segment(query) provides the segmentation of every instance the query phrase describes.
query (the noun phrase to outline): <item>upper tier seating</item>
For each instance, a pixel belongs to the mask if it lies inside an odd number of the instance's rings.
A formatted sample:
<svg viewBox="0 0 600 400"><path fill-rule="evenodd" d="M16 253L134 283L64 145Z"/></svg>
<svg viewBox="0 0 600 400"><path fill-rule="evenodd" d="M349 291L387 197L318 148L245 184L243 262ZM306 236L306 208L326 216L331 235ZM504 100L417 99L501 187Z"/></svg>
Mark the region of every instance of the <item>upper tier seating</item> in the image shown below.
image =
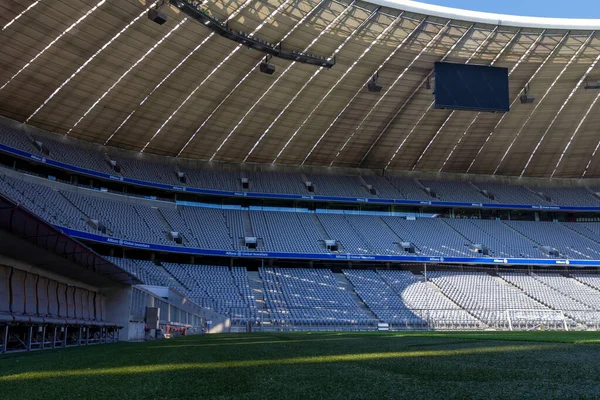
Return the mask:
<svg viewBox="0 0 600 400"><path fill-rule="evenodd" d="M494 203L534 205L589 206L600 207L600 200L594 196L595 188L575 187L544 187L536 188L492 182L474 182L426 179L417 179L393 175L379 176L366 175L362 177L313 173L267 171L255 172L233 171L188 160L148 156L138 153L117 151L112 148L80 143L76 140L52 134L33 133L29 134L17 129L0 125L0 143L43 157L95 171L140 180L178 186L237 192L245 191L241 179L248 178L250 192L281 194L316 195L355 198L379 198L427 201L433 200L472 203ZM34 141L42 142L50 154L43 154L35 145ZM110 166L109 159L116 161L121 168L119 174ZM305 185L305 180L314 183L314 192L310 192ZM439 198L434 198L425 191L426 186L432 189ZM184 172L186 183L180 182L176 172ZM376 195L368 191L368 184L376 190ZM545 200L538 192L548 195L552 200ZM479 189L489 192L489 197L481 193Z"/></svg>
<svg viewBox="0 0 600 400"><path fill-rule="evenodd" d="M567 258L580 259L600 259L600 244L588 239L568 228L563 224L552 222L512 221L502 221L507 225L542 246L550 246L560 251L560 254Z"/></svg>
<svg viewBox="0 0 600 400"><path fill-rule="evenodd" d="M249 189L251 192L270 193L309 195L311 194L306 187L301 175L297 173L273 172L250 172L246 174L249 180Z"/></svg>
<svg viewBox="0 0 600 400"><path fill-rule="evenodd" d="M476 182L475 185L479 188L488 192L493 195L495 199L498 203L509 204L541 205L550 205L552 204L536 195L534 192L527 188L522 186L510 185L500 183L484 182Z"/></svg>
<svg viewBox="0 0 600 400"><path fill-rule="evenodd" d="M437 219L427 218L412 220L408 220L395 217L382 217L381 219L404 241L413 243L422 255L434 256L475 257L479 255L471 250L471 244L469 240L459 234L442 221Z"/></svg>
<svg viewBox="0 0 600 400"><path fill-rule="evenodd" d="M487 198L481 194L468 182L434 180L425 180L421 179L420 181L424 186L433 190L441 201L473 202L478 203L493 203L494 201Z"/></svg>
<svg viewBox="0 0 600 400"><path fill-rule="evenodd" d="M546 187L538 189L541 191L552 199L555 204L562 205L580 206L589 207L600 207L600 200L593 195L587 188L579 187L565 187L561 188L557 187Z"/></svg>

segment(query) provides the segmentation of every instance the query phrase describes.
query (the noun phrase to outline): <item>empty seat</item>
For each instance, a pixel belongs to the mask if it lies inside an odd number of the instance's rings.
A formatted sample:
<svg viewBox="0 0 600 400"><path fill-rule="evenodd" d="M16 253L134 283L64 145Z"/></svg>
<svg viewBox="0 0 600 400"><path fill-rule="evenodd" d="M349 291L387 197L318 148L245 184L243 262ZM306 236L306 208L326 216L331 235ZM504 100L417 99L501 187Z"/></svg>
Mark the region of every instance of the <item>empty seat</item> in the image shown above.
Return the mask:
<svg viewBox="0 0 600 400"><path fill-rule="evenodd" d="M58 282L53 280L49 280L47 285L48 301L48 315L45 319L46 323L55 325L59 324L62 325L66 323L66 319L61 317L60 309L60 305L58 287ZM39 282L38 287L39 289ZM64 297L64 290L63 295Z"/></svg>
<svg viewBox="0 0 600 400"><path fill-rule="evenodd" d="M83 307L82 294L84 290L84 289L77 288L73 288L74 308L74 316L78 321L78 323L82 324L84 323L83 312Z"/></svg>
<svg viewBox="0 0 600 400"><path fill-rule="evenodd" d="M82 310L81 318L85 320L85 321L89 321L91 320L90 316L89 307L89 298L90 292L87 290L79 289L78 292L79 290L81 296Z"/></svg>
<svg viewBox="0 0 600 400"><path fill-rule="evenodd" d="M66 291L66 298L67 310L68 324L79 324L80 322L76 318L75 295L74 297L75 288L71 286L67 286Z"/></svg>
<svg viewBox="0 0 600 400"><path fill-rule="evenodd" d="M65 320L66 322L73 323L69 319L68 309L67 296L67 285L63 283L58 283L57 286L58 311L58 317Z"/></svg>
<svg viewBox="0 0 600 400"><path fill-rule="evenodd" d="M0 265L0 324L4 324L8 323L13 322L13 317L9 314L11 314L10 305L10 282L11 268L6 266Z"/></svg>
<svg viewBox="0 0 600 400"><path fill-rule="evenodd" d="M25 284L27 272L21 270L13 269L10 282L11 282L11 312L15 320L15 322L26 323L30 322L29 317L25 315L26 295Z"/></svg>
<svg viewBox="0 0 600 400"><path fill-rule="evenodd" d="M48 307L49 309L48 296L48 289L49 279L41 276L39 276L36 287L37 307L37 316L43 318L45 323L49 312Z"/></svg>
<svg viewBox="0 0 600 400"><path fill-rule="evenodd" d="M43 318L38 315L37 283L38 285L39 275L30 273L27 274L25 281L25 313L29 318L31 323L40 324L44 322Z"/></svg>

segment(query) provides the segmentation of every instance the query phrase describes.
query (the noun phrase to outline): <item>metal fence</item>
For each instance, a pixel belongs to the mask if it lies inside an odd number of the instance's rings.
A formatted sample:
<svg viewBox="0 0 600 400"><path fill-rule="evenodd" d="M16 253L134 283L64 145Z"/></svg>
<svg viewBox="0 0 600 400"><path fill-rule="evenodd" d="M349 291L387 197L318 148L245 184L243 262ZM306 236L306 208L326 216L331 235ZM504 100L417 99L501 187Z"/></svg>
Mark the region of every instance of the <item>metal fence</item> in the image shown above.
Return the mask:
<svg viewBox="0 0 600 400"><path fill-rule="evenodd" d="M521 309L508 310L504 309L469 309L465 310L447 309L438 309L424 310L413 309L409 310L399 310L398 314L412 314L408 317L374 320L370 322L360 321L326 321L306 320L272 321L262 313L257 319L231 318L230 332L260 332L331 331L347 332L360 331L379 331L383 330L396 331L532 331L595 331L600 330L600 311L590 310L560 310L538 309L531 310Z"/></svg>

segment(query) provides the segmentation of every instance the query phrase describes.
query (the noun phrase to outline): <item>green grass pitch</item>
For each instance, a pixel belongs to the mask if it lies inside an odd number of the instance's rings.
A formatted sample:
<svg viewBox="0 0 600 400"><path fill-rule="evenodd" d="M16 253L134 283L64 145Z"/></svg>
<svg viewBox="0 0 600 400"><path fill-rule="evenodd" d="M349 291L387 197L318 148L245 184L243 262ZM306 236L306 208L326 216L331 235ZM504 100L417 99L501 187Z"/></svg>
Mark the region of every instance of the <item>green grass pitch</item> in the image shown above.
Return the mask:
<svg viewBox="0 0 600 400"><path fill-rule="evenodd" d="M129 343L0 355L0 399L30 399L53 398L167 399L236 398L261 399L362 399L366 398L411 399L529 398L533 399L600 398L600 332L483 332L331 333L268 333L205 335L142 343Z"/></svg>

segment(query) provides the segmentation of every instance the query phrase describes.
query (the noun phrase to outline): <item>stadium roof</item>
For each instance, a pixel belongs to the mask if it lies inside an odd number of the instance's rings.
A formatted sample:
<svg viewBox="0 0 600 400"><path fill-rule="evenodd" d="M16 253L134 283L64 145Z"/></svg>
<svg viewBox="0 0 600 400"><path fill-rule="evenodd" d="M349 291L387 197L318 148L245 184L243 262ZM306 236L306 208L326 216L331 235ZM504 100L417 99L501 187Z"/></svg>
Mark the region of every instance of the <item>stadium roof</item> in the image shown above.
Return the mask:
<svg viewBox="0 0 600 400"><path fill-rule="evenodd" d="M228 27L285 47L336 59L330 70L273 57L277 70L273 75L262 74L257 68L265 54L244 47L215 33L168 3L159 8L169 18L164 25L156 25L145 16L152 4L141 0L11 0L0 5L1 44L0 73L0 114L76 138L143 152L208 160L326 166L543 177L600 177L598 90L584 90L585 83L600 81L600 20L575 20L521 17L466 11L399 0L348 1L320 0L244 0L210 1L205 4L213 16L228 21ZM432 91L424 88L436 60L509 67L511 112L498 114L432 109ZM366 91L365 85L376 72L384 89L379 94ZM536 99L534 104L521 104L518 99L527 83Z"/></svg>

